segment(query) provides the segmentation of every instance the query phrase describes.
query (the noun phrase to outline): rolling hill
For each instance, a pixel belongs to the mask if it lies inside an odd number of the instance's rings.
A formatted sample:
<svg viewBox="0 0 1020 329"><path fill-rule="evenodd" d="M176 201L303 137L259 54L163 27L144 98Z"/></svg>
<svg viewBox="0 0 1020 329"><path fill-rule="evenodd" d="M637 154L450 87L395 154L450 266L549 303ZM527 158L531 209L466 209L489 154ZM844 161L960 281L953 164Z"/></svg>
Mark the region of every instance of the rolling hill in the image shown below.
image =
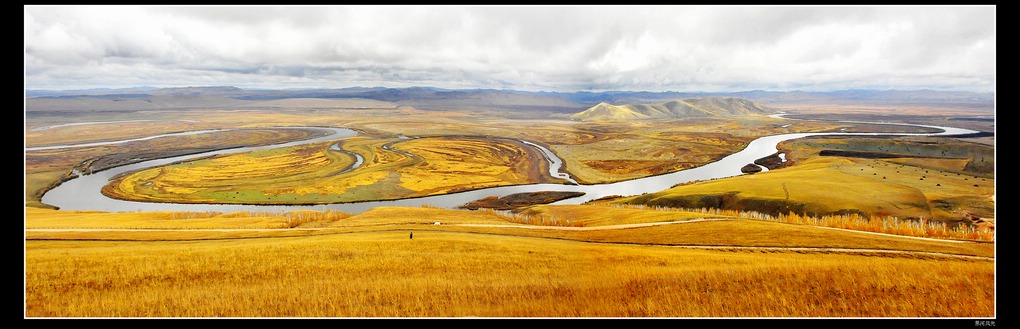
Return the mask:
<svg viewBox="0 0 1020 329"><path fill-rule="evenodd" d="M296 98L305 99L369 99L428 110L468 109L475 110L494 110L498 113L544 117L551 114L564 117L593 105L605 107L611 104L643 104L632 109L647 116L652 113L677 112L684 116L692 116L702 112L697 109L717 112L716 107L735 110L761 107L746 102L771 104L778 107L790 105L859 105L948 107L966 109L989 115L994 113L994 94L954 91L916 90L842 90L823 92L793 91L685 92L606 91L602 92L542 92L484 89L467 89L459 90L424 87L396 88L372 87L357 87L333 89L245 89L229 86L163 88L139 87L116 89L56 90L25 90L25 112L65 111L133 111L163 109L232 108L247 106L250 102L271 101ZM609 107L594 112L621 112ZM695 104L694 100L711 103L718 102L731 104ZM622 117L641 116L622 111ZM727 100L736 99L741 105Z"/></svg>
<svg viewBox="0 0 1020 329"><path fill-rule="evenodd" d="M396 109L399 104L371 99L357 98L335 98L331 99L317 98L286 98L272 100L253 102L244 104L245 107L258 108L276 108L299 109L321 108L342 109Z"/></svg>
<svg viewBox="0 0 1020 329"><path fill-rule="evenodd" d="M658 118L678 118L701 117L774 113L776 111L763 105L744 99L736 98L706 97L681 100L675 100L657 104L637 104L615 105L603 102L584 111L570 115L571 119L586 121L611 121Z"/></svg>
<svg viewBox="0 0 1020 329"><path fill-rule="evenodd" d="M88 96L70 96L26 98L25 103L25 112L74 111L84 112L93 111L132 111L166 109L183 109L220 108L240 106L250 102L248 101L219 96L195 95L174 95L122 94L120 95Z"/></svg>

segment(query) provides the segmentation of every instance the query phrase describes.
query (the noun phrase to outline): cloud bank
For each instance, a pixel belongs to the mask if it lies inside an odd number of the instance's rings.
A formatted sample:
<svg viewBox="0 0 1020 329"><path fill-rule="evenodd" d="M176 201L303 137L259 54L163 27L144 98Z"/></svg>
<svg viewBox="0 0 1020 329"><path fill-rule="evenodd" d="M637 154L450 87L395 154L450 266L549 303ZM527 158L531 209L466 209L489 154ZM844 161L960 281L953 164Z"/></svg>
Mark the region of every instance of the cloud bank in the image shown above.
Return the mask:
<svg viewBox="0 0 1020 329"><path fill-rule="evenodd" d="M25 89L68 89L148 86L165 87L228 85L244 88L338 88L362 86L518 89L536 91L592 91L613 90L692 91L883 89L923 89L995 91L996 10L995 6L366 6L61 6L24 6Z"/></svg>

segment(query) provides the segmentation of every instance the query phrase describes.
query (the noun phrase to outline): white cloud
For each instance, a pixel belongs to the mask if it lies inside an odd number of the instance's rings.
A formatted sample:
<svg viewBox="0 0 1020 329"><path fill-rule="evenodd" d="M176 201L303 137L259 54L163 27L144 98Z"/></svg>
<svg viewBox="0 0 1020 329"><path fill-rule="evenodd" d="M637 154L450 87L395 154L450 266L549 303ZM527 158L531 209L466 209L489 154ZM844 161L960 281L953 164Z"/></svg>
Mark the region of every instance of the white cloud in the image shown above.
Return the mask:
<svg viewBox="0 0 1020 329"><path fill-rule="evenodd" d="M941 88L994 91L995 67L995 6L426 6L361 6L25 6L25 45L26 89L55 89L102 87L214 85L267 88L425 85L438 87L491 88L565 91L595 89L709 91L764 89L768 90L868 88Z"/></svg>

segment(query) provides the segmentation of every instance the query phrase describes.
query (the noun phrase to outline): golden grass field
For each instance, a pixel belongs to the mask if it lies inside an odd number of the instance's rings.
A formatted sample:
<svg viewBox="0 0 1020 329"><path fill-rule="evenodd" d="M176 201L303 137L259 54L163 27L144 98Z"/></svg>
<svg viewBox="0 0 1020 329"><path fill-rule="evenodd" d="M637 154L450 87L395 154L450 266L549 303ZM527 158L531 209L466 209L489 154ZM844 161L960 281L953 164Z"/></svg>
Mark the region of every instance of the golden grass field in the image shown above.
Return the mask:
<svg viewBox="0 0 1020 329"><path fill-rule="evenodd" d="M122 199L144 201L167 201L193 203L329 203L395 199L433 195L496 186L533 183L560 182L548 175L548 164L537 150L512 140L472 137L430 137L411 139L381 139L354 137L340 141L344 150L357 153L365 159L365 163L356 169L345 172L355 161L354 156L329 148L334 142L329 142L227 155L145 170L120 178L103 189L105 194Z"/></svg>
<svg viewBox="0 0 1020 329"><path fill-rule="evenodd" d="M106 163L137 158L142 159L165 156L169 154L185 154L217 148L274 144L310 136L309 131L290 129L251 129L226 131L213 134L202 134L167 137L123 144L103 145L75 148L25 151L26 179L26 205L45 206L38 202L42 194L75 168L84 171L89 167L99 171ZM77 134L78 138L98 134L104 134L108 131L113 132L108 136L118 136L112 140L124 140L119 137L136 138L171 132L185 128L172 124L161 129L151 127L151 123L143 122L145 128L151 128L150 135L136 135L126 136L116 133L120 129L110 129L114 124L102 124L64 127L48 129L43 131L57 130L61 132L53 135L68 137ZM91 127L99 132L84 133L79 130L80 127ZM136 123L122 123L118 125L131 127ZM69 131L62 131L67 128L76 128ZM132 128L126 131L136 131ZM27 145L37 144L32 142ZM201 127L205 129L212 127Z"/></svg>
<svg viewBox="0 0 1020 329"><path fill-rule="evenodd" d="M707 163L740 149L748 140L767 134L832 130L846 125L799 121L785 128L787 121L760 116L743 118L672 120L612 123L588 123L560 120L534 120L495 118L491 116L458 111L425 111L406 106L400 106L393 109L357 110L302 109L298 110L264 109L191 111L187 112L157 111L137 115L121 114L122 118L91 118L96 121L121 121L113 123L58 127L40 130L42 124L26 124L25 146L37 146L127 139L188 130L271 127L276 126L328 126L358 129L363 135L345 142L344 149L393 162L385 164L387 170L417 163L403 159L396 153L378 149L382 140L395 141L397 136L490 136L531 141L545 145L563 159L566 170L580 183L598 183L620 181L646 175L660 174ZM131 155L146 151L169 151L239 142L248 145L276 142L296 137L290 130L274 130L272 134L263 134L228 132L158 139L121 145L41 151L26 151L26 205L40 206L39 195L77 164L109 154ZM406 183L395 178L362 170L367 175L358 178L356 184L385 181L389 186L382 190L370 188L355 199L402 197L415 192L400 190L416 183ZM190 195L190 199L230 201L231 197L267 202L269 197L256 192L245 195L226 195L223 190L220 195ZM295 192L274 200L317 202L337 197ZM483 177L474 177L470 182L451 182L443 186L409 188L453 189L492 184ZM407 168L408 176L415 176L415 168ZM633 171L621 170L621 165L631 166ZM341 155L333 157L335 161L343 161ZM501 178L513 180L512 173Z"/></svg>
<svg viewBox="0 0 1020 329"><path fill-rule="evenodd" d="M672 172L699 166L715 161L738 151L754 138L771 134L797 132L813 132L834 129L840 125L812 122L799 122L783 128L788 122L784 120L758 116L750 116L736 119L721 120L710 118L629 122L587 122L575 130L591 132L591 138L564 138L549 142L553 151L565 161L567 170L572 173L577 181L584 184L608 183Z"/></svg>
<svg viewBox="0 0 1020 329"><path fill-rule="evenodd" d="M566 170L580 183L605 183L671 172L709 163L738 150L755 137L778 132L823 131L837 126L811 122L784 127L786 121L764 117L751 117L734 120L706 119L626 123L583 123L549 120L515 120L508 124L483 118L463 118L450 114L421 120L421 116L393 117L359 117L357 121L337 124L361 129L366 135L344 139L342 149L362 155L367 161L360 169L337 175L354 161L349 155L331 150L326 143L274 151L272 156L263 156L267 151L221 157L142 171L121 179L104 189L105 194L121 199L199 203L326 203L407 198L504 185L552 182L564 182L548 176L545 162L536 151L509 139L464 137L473 133L534 141L545 144L564 160ZM393 137L399 134L412 136L425 135L432 137L405 140ZM295 125L282 114L270 122ZM308 124L319 124L324 118L318 116ZM264 114L258 119L268 119L271 114ZM384 149L382 145L391 145L393 150Z"/></svg>
<svg viewBox="0 0 1020 329"><path fill-rule="evenodd" d="M200 122L169 120L141 121L151 119L131 118L126 120L108 119L97 119L95 124L73 125L55 127L45 126L27 126L25 132L26 146L39 146L68 144L88 142L113 141L145 137L157 134L196 130L213 129L217 127Z"/></svg>
<svg viewBox="0 0 1020 329"><path fill-rule="evenodd" d="M943 236L909 225L875 230L885 222L852 223L835 216L814 218L746 216L736 211L660 209L707 196L732 203L792 205L821 214L853 208L871 215L953 220L968 212L994 218L994 177L957 157L874 159L817 156L817 150L835 147L828 142L782 144L792 166L757 174L678 186L661 192L582 205L536 205L512 213L431 208L379 207L359 214L307 211L286 213L144 212L113 213L46 209L37 196L77 164L107 153L181 150L180 145L214 146L228 143L268 143L299 138L282 132L219 134L118 147L26 153L25 264L25 316L29 318L156 317L493 317L840 318L844 317L941 318L996 317L996 249L994 234ZM322 108L323 102L308 102L303 110L188 111L188 120L161 125L150 122L60 127L25 134L28 145L122 139L186 129L285 126L335 126L359 129L360 136L339 140L343 152L329 149L333 142L223 156L137 172L103 190L123 198L196 202L312 203L409 197L505 184L553 181L535 150L508 139L523 139L545 145L564 159L567 170L580 182L607 182L663 173L706 163L737 150L758 136L791 132L827 131L853 126L755 117L743 118L584 123L561 120L506 120L457 111L421 111L408 106L351 111ZM349 151L366 158L361 168L341 174L354 160ZM179 118L179 113L149 113L145 118Z"/></svg>
<svg viewBox="0 0 1020 329"><path fill-rule="evenodd" d="M929 169L913 166L902 159L869 159L834 157L806 156L804 152L792 151L788 153L796 164L783 169L719 180L679 185L665 191L607 201L619 204L642 204L681 207L722 207L713 203L720 202L731 206L753 204L769 208L778 213L794 212L821 215L847 210L859 210L867 216L893 216L901 218L923 218L941 220L960 220L968 211L987 217L994 217L994 179L948 170L955 165L955 161L912 160L924 163ZM938 207L938 205L951 203L951 207Z"/></svg>
<svg viewBox="0 0 1020 329"><path fill-rule="evenodd" d="M994 260L992 244L943 242L875 236L796 225L746 220L695 222L629 229L575 231L467 226L461 224L515 225L496 212L386 207L349 217L336 216L290 229L233 232L225 229L270 226L285 219L216 215L207 218L175 219L170 213L82 214L26 208L26 317L987 317L995 315ZM32 228L80 227L84 221L94 228L176 228L180 231L36 231ZM747 249L726 246L777 246L781 246L823 248L855 248L859 251ZM544 206L547 211L579 220L590 217L584 209ZM946 255L874 252L869 249L938 251ZM606 216L595 216L587 229L609 223ZM678 214L661 220L692 219L695 214ZM199 213L180 217L203 217Z"/></svg>

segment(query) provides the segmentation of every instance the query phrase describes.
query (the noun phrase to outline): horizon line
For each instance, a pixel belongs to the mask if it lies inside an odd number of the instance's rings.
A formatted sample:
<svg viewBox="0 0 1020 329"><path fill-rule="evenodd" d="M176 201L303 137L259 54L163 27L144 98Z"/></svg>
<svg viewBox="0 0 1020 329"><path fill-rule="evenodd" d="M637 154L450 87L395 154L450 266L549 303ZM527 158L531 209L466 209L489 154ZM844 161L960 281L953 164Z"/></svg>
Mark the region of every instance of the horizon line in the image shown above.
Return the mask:
<svg viewBox="0 0 1020 329"><path fill-rule="evenodd" d="M239 87L231 85L197 85L166 87L160 87L145 85L129 87L98 87L65 89L25 88L24 92L74 92L97 91L145 91L167 89L205 88L232 88L247 91L285 91L318 90L369 89L392 89L396 90L409 89L428 89L458 91L511 91L535 93L596 93L619 92L642 93L731 93L754 92L764 92L787 93L791 92L822 93L845 91L923 91L946 92L966 92L980 94L994 94L994 91L979 91L956 89L934 89L930 87L908 88L854 88L811 90L796 89L792 90L747 89L724 91L707 91L699 90L687 91L669 90L661 91L617 89L594 90L554 91L541 90L535 91L522 89L474 88L452 88L425 86L396 87L374 86L326 87L273 88L259 87Z"/></svg>

